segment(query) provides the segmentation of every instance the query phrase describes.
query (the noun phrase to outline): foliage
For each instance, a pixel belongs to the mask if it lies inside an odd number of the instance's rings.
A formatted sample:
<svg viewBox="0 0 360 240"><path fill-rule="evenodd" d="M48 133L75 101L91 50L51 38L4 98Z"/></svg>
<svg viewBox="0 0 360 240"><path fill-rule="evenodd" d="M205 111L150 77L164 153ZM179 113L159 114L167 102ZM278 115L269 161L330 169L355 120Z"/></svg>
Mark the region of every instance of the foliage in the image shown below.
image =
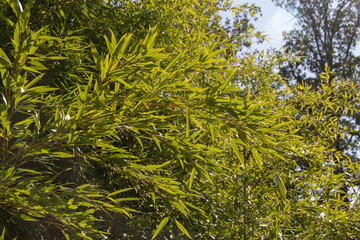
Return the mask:
<svg viewBox="0 0 360 240"><path fill-rule="evenodd" d="M358 42L359 38L358 34L360 23L360 7L357 1L346 0L336 1L332 1L318 0L314 1L302 0L272 0L277 4L291 12L297 21L295 28L284 35L285 45L287 52L304 56L303 60L295 65L287 65L282 68L282 74L290 80L300 84L303 80L317 88L321 85L322 81L319 76L327 65L336 76L345 78L358 79L358 58L355 56L354 49Z"/></svg>
<svg viewBox="0 0 360 240"><path fill-rule="evenodd" d="M296 97L299 118L307 118L308 123L303 128L302 134L315 142L324 141L342 155L335 156L340 162L349 157L354 161L358 161L359 142L360 138L358 132L360 121L358 107L359 103L358 68L358 58L354 51L359 39L358 32L360 23L359 6L358 1L313 1L277 0L273 2L292 12L297 21L296 27L289 32L284 34L285 45L288 53L301 55L303 60L295 65L289 63L282 66L280 72L287 78L287 82L290 88L305 88L313 92L312 97L302 93L300 98ZM344 201L348 203L352 191L350 185L344 185L342 189ZM333 169L336 174L343 174L347 173L347 167L338 166ZM346 177L350 179L357 176L350 174ZM312 102L316 94L317 102ZM321 73L325 71L325 75Z"/></svg>
<svg viewBox="0 0 360 240"><path fill-rule="evenodd" d="M297 102L303 103L302 97L314 102L322 98L326 99L337 91L356 91L356 87L340 82L318 96L309 88L300 88L292 93L277 88L283 81L273 70L288 59L286 55L255 56L250 54L238 57L236 50L262 36L252 30L249 18L259 10L250 4L234 7L225 1L97 1L23 1L7 0L1 2L4 36L1 40L0 63L2 104L1 109L0 227L3 231L0 239L186 239L256 239L329 237L346 236L354 238L358 235L358 200L356 195L351 210L344 205L335 189L340 189L345 184L355 184L342 174L331 174L332 167L323 167L338 155L327 141L317 141L313 147L311 143L315 137L311 131L301 131L308 122L304 113L301 119L295 119ZM223 27L218 12L232 9L238 16L237 20ZM351 161L341 161L350 174L359 174L359 166ZM311 167L298 172L299 161L307 163ZM330 108L334 111L345 111L347 105L340 109ZM331 128L326 136L331 135L336 129ZM303 109L310 109L309 105L303 104Z"/></svg>

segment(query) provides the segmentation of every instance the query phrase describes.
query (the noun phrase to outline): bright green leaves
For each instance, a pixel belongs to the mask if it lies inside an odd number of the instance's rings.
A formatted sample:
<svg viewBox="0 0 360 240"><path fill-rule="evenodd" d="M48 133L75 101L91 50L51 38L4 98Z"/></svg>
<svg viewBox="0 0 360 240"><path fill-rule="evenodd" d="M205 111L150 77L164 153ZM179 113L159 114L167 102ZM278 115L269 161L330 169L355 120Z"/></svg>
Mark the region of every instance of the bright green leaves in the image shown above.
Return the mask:
<svg viewBox="0 0 360 240"><path fill-rule="evenodd" d="M0 237L0 240L4 240L5 238L5 226L2 231L2 233Z"/></svg>
<svg viewBox="0 0 360 240"><path fill-rule="evenodd" d="M256 163L259 167L261 170L262 168L262 160L259 154L257 149L255 148L251 148L251 150L253 157L254 158Z"/></svg>
<svg viewBox="0 0 360 240"><path fill-rule="evenodd" d="M142 41L133 43L129 48L131 40L131 35L124 35L118 42L112 30L111 32L110 30L111 36L110 40L107 36L104 36L108 53L104 56L99 54L93 44L91 46L91 51L95 62L99 70L99 79L97 84L100 86L110 84L109 80L119 83L130 89L129 83L123 79L124 77L129 78L129 74L131 71L133 76L141 69L148 69L156 66L155 62L166 57L166 54L161 53L162 49L156 49L152 48L157 35L156 28L152 28Z"/></svg>
<svg viewBox="0 0 360 240"><path fill-rule="evenodd" d="M219 89L219 92L220 94L226 92L224 93L229 92L228 89L230 81L232 80L235 74L238 70L236 67L235 69L233 69L227 77L226 79Z"/></svg>
<svg viewBox="0 0 360 240"><path fill-rule="evenodd" d="M152 49L154 45L157 34L156 28L151 28L153 29L150 29L149 33L145 38L142 43L145 49L148 50Z"/></svg>
<svg viewBox="0 0 360 240"><path fill-rule="evenodd" d="M189 117L189 112L187 112L186 117L186 136L188 139L189 135L190 128L189 125L189 120L190 122Z"/></svg>
<svg viewBox="0 0 360 240"><path fill-rule="evenodd" d="M125 57L125 52L130 42L131 36L132 35L124 35L117 44L114 49L113 56L118 59L121 59L121 57Z"/></svg>
<svg viewBox="0 0 360 240"><path fill-rule="evenodd" d="M69 158L73 157L73 155L68 153L62 152L55 152L48 154L53 157L60 158Z"/></svg>
<svg viewBox="0 0 360 240"><path fill-rule="evenodd" d="M168 222L169 221L169 217L165 217L160 223L154 233L151 239L155 239L156 237L165 226Z"/></svg>
<svg viewBox="0 0 360 240"><path fill-rule="evenodd" d="M277 174L276 173L275 177L279 193L280 196L283 201L286 201L286 195L287 191L284 183L282 178Z"/></svg>
<svg viewBox="0 0 360 240"><path fill-rule="evenodd" d="M118 42L113 32L110 29L111 36L111 40L108 39L107 36L104 36L108 51L113 61L124 59L128 59L127 54L126 56L126 51L129 45L132 35L130 34L125 34ZM95 61L96 63L97 61L94 55Z"/></svg>
<svg viewBox="0 0 360 240"><path fill-rule="evenodd" d="M124 192L134 190L134 188L126 188L128 189L123 189L113 192L109 194L108 193L108 197L111 197L119 194Z"/></svg>
<svg viewBox="0 0 360 240"><path fill-rule="evenodd" d="M3 150L2 158L3 164L21 160L23 154L15 155L9 153L20 147L25 148L26 144L24 143L25 139L30 138L39 133L42 126L40 115L40 111L35 107L46 102L45 97L58 88L44 86L36 86L43 76L41 72L47 69L41 62L51 59L52 60L63 59L60 57L50 57L35 53L46 41L50 45L50 40L41 39L46 29L42 28L34 32L27 26L30 20L30 8L31 2L30 0L24 9L20 9L21 5L20 1L7 1L18 17L17 21L13 28L14 33L12 41L12 49L6 53L0 48L0 69L2 82L4 87L1 90L2 101L5 103L1 108L1 125L3 126L1 134L4 139L2 147L9 146L8 150ZM59 40L53 36L52 40ZM36 130L32 132L30 128ZM11 141L12 145L8 145Z"/></svg>
<svg viewBox="0 0 360 240"><path fill-rule="evenodd" d="M154 233L151 239L155 239L161 231L166 225L168 222L170 218L169 217L165 217L160 223ZM180 222L175 219L175 223L178 229L188 237L191 239L192 239L190 235L183 225Z"/></svg>
<svg viewBox="0 0 360 240"><path fill-rule="evenodd" d="M12 63L4 51L0 48L0 64L1 64L0 66L1 74L2 72L2 69L6 68L5 69L10 67ZM2 79L3 77L3 73L2 75Z"/></svg>
<svg viewBox="0 0 360 240"><path fill-rule="evenodd" d="M190 235L186 229L185 229L181 223L176 220L175 219L176 226L187 236L191 239L192 239Z"/></svg>
<svg viewBox="0 0 360 240"><path fill-rule="evenodd" d="M1 195L7 200L0 200L0 206L16 207L20 211L16 213L9 212L15 219L19 219L18 225L23 226L32 222L34 227L38 227L45 222L56 224L64 224L66 228L61 228L65 234L73 237L79 230L84 231L92 238L104 233L100 230L93 227L94 223L99 220L93 216L93 213L98 210L100 206L108 211L117 212L125 215L129 217L134 210L122 206L124 202L137 201L137 198L128 198L118 196L133 189L123 189L109 194L100 189L95 186L88 184L84 184L74 188L71 182L59 185L55 182L64 177L71 178L71 174L75 171L72 169L66 169L55 175L48 172L37 172L27 169L20 169L16 171L12 168L1 168L0 173L1 180L0 185ZM51 216L51 220L43 220ZM71 218L71 224L67 220Z"/></svg>
<svg viewBox="0 0 360 240"><path fill-rule="evenodd" d="M231 141L230 143L233 151L234 151L235 154L237 158L240 162L241 166L245 167L244 157L241 154L239 150L237 145L236 145L235 141Z"/></svg>
<svg viewBox="0 0 360 240"><path fill-rule="evenodd" d="M311 165L322 161L309 143L305 145L297 134L300 127L294 119L296 102L281 101L290 97L275 89L281 78L272 71L282 63L275 56L249 55L238 59L230 52L248 38L232 35L221 27L218 13L220 4L216 1L166 1L124 1L113 7L110 2L106 11L97 5L104 2L97 0L81 1L82 11L87 11L88 22L77 30L79 17L68 7L51 5L49 16L42 11L30 19L51 19L51 25L31 31L32 24L24 28L13 26L16 31L13 45L0 46L0 68L3 85L1 100L1 153L8 167L1 170L0 208L12 210L13 221L26 222L42 227L38 232L49 234L43 226L57 226L67 239L79 238L100 239L106 234L115 239L125 237L137 239L161 238L170 234L175 238L215 239L219 236L230 239L246 238L261 239L276 239L291 220L286 214L295 212L297 232L307 219L313 196L320 201L319 189L326 189L326 185L308 184L311 178L322 174L297 168L299 161ZM354 86L339 84L324 88L324 97L331 98L334 88L346 102L352 100L346 90L357 91ZM91 22L93 10L88 6L93 6L102 18L114 13L116 17L110 21ZM342 112L346 108L328 104L327 111ZM315 102L310 97L302 109L308 111ZM72 7L78 7L79 1L64 1ZM105 37L103 26L114 26ZM317 93L298 88L309 97ZM240 14L245 12L245 7L234 8ZM68 57L50 57L54 51L59 55ZM336 201L328 194L325 201ZM20 165L29 169L15 171ZM324 115L319 114L318 121L324 120ZM287 176L286 185L280 177ZM23 23L28 18L22 13ZM53 36L64 36L61 41Z"/></svg>
<svg viewBox="0 0 360 240"><path fill-rule="evenodd" d="M192 186L193 185L196 173L196 168L193 168L191 172L191 173L188 186L189 188L190 190Z"/></svg>
<svg viewBox="0 0 360 240"><path fill-rule="evenodd" d="M38 220L30 216L23 214L22 213L19 217L24 221L29 222L33 222L36 221L34 222L38 221Z"/></svg>

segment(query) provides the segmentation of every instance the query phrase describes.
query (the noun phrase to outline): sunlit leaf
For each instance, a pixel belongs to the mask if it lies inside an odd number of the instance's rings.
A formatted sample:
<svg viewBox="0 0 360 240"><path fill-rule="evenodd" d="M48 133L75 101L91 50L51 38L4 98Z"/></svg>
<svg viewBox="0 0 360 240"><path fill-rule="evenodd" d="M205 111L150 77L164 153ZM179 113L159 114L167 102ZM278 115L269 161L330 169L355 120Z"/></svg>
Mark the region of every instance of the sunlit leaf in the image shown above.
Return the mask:
<svg viewBox="0 0 360 240"><path fill-rule="evenodd" d="M281 199L284 201L286 201L286 195L287 191L284 183L281 177L277 174L275 176L277 184L277 185Z"/></svg>
<svg viewBox="0 0 360 240"><path fill-rule="evenodd" d="M175 222L178 228L186 235L191 239L192 239L188 232L183 226L181 223L176 220L175 221Z"/></svg>
<svg viewBox="0 0 360 240"><path fill-rule="evenodd" d="M156 237L167 223L169 219L169 217L165 217L160 223L154 233L151 239L155 239Z"/></svg>

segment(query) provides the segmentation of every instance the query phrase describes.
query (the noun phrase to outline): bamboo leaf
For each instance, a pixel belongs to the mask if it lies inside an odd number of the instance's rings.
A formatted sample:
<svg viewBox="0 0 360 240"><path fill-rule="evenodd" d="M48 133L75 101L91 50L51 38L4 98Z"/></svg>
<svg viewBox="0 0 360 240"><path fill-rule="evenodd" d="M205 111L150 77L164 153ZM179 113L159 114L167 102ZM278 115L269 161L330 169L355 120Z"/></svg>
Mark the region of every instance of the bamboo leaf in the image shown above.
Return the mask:
<svg viewBox="0 0 360 240"><path fill-rule="evenodd" d="M214 185L214 184L208 172L209 171L205 171L207 170L200 165L201 164L195 163L196 166L199 170L212 185Z"/></svg>
<svg viewBox="0 0 360 240"><path fill-rule="evenodd" d="M119 59L124 56L123 55L127 47L131 37L131 34L129 37L127 34L123 35L119 42L117 44L113 53L113 56L117 59Z"/></svg>
<svg viewBox="0 0 360 240"><path fill-rule="evenodd" d="M175 222L178 228L186 235L191 239L192 239L192 238L186 229L185 229L181 223L176 220L175 221Z"/></svg>
<svg viewBox="0 0 360 240"><path fill-rule="evenodd" d="M30 221L35 222L33 221L38 221L38 220L27 215L23 214L22 215L21 213L20 218L25 221Z"/></svg>
<svg viewBox="0 0 360 240"><path fill-rule="evenodd" d="M247 90L246 101L249 101L250 99L251 87L250 83Z"/></svg>
<svg viewBox="0 0 360 240"><path fill-rule="evenodd" d="M168 161L160 165L148 165L141 168L144 170L149 171L153 171L158 170L167 165L172 161Z"/></svg>
<svg viewBox="0 0 360 240"><path fill-rule="evenodd" d="M105 34L104 37L107 47L109 53L113 53L113 50L112 45L110 41Z"/></svg>
<svg viewBox="0 0 360 240"><path fill-rule="evenodd" d="M158 147L160 152L162 151L161 145L157 137L153 136L153 138L155 142Z"/></svg>
<svg viewBox="0 0 360 240"><path fill-rule="evenodd" d="M133 190L135 188L125 188L127 189L122 189L111 193L107 195L108 197L116 195L127 191Z"/></svg>
<svg viewBox="0 0 360 240"><path fill-rule="evenodd" d="M169 219L169 217L165 217L160 223L159 225L155 231L151 239L151 240L156 238L156 237L167 223Z"/></svg>
<svg viewBox="0 0 360 240"><path fill-rule="evenodd" d="M197 169L193 168L190 176L189 182L189 186L188 186L189 188L190 190L193 184L196 172L196 170Z"/></svg>
<svg viewBox="0 0 360 240"><path fill-rule="evenodd" d="M37 87L29 88L28 90L29 92L32 91L30 92L41 93L39 94L51 91L54 91L58 89L58 88L47 87L43 86L38 86Z"/></svg>
<svg viewBox="0 0 360 240"><path fill-rule="evenodd" d="M238 70L238 68L236 68L232 70L230 74L229 74L227 78L223 84L220 89L220 92L223 92L226 88L233 77Z"/></svg>
<svg viewBox="0 0 360 240"><path fill-rule="evenodd" d="M0 240L4 240L5 238L5 228L4 226L2 233L0 237Z"/></svg>
<svg viewBox="0 0 360 240"><path fill-rule="evenodd" d="M113 51L115 49L117 41L116 42L116 38L112 30L110 28L111 36L111 44Z"/></svg>
<svg viewBox="0 0 360 240"><path fill-rule="evenodd" d="M49 154L50 156L60 158L69 158L74 157L73 155L68 153L62 152L53 152Z"/></svg>
<svg viewBox="0 0 360 240"><path fill-rule="evenodd" d="M7 65L11 65L11 61L10 60L4 51L0 48L0 55L1 59L5 60L5 64Z"/></svg>
<svg viewBox="0 0 360 240"><path fill-rule="evenodd" d="M63 230L61 230L66 240L70 240L70 238L68 234Z"/></svg>
<svg viewBox="0 0 360 240"><path fill-rule="evenodd" d="M127 201L137 201L141 199L139 198L120 198L115 200L118 202Z"/></svg>
<svg viewBox="0 0 360 240"><path fill-rule="evenodd" d="M181 57L183 56L186 51L186 50L181 53L176 56L178 57L176 57L169 63L165 69L165 71L168 71L180 58Z"/></svg>
<svg viewBox="0 0 360 240"><path fill-rule="evenodd" d="M286 195L287 191L284 183L281 177L277 174L275 175L278 188L280 196L284 202L285 200L286 202Z"/></svg>
<svg viewBox="0 0 360 240"><path fill-rule="evenodd" d="M244 161L244 160L241 155L239 151L237 146L235 145L234 141L231 141L230 144L236 156L240 162L240 163L243 167L245 166Z"/></svg>
<svg viewBox="0 0 360 240"><path fill-rule="evenodd" d="M149 38L146 46L147 50L150 50L154 45L155 40L157 36L157 31L156 33L154 28L151 32L151 34Z"/></svg>
<svg viewBox="0 0 360 240"><path fill-rule="evenodd" d="M219 59L211 59L215 56L216 56L222 52L226 51L224 49L220 49L218 50L217 50L213 52L212 52L205 57L204 62L207 63L222 61ZM217 46L217 44L214 44L215 45L211 48L213 48ZM209 50L212 51L212 49Z"/></svg>
<svg viewBox="0 0 360 240"><path fill-rule="evenodd" d="M89 184L84 184L79 186L75 189L80 190L82 190L88 187L89 186L91 185Z"/></svg>
<svg viewBox="0 0 360 240"><path fill-rule="evenodd" d="M262 171L262 161L261 157L258 152L256 148L252 148L251 151L253 156L255 160L255 161Z"/></svg>
<svg viewBox="0 0 360 240"><path fill-rule="evenodd" d="M188 139L189 135L189 127L190 129L189 124L189 111L187 111L186 118L186 136Z"/></svg>

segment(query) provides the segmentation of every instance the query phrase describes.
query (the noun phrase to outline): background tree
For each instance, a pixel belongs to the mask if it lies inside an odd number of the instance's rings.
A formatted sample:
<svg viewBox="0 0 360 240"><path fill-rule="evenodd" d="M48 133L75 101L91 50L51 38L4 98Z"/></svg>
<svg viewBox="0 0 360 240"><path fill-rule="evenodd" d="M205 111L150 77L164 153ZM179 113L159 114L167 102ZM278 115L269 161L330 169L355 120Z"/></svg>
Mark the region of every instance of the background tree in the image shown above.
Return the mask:
<svg viewBox="0 0 360 240"><path fill-rule="evenodd" d="M358 154L360 143L358 130L360 122L359 111L352 107L359 104L358 87L358 70L359 58L354 51L359 40L360 18L360 6L358 1L336 1L274 0L276 4L288 10L297 21L295 28L289 32L284 34L285 45L288 53L302 55L302 60L295 64L289 63L282 66L280 72L286 79L288 85L292 88L301 85L306 88L311 88L318 92L319 96L327 92L329 87L334 88L334 82L348 85L334 90L328 97L330 101L323 99L313 105L318 107L303 108L305 102L296 104L299 108L298 118L305 118L310 121L304 125L300 134L304 136L317 136L326 141L341 154L339 162L349 157L354 161L358 160ZM330 126L335 122L333 135L322 134L330 129L318 129L318 121L319 117ZM335 167L334 174L344 174L348 169L340 164ZM350 201L347 195L350 189L344 184L341 191L345 202ZM321 74L327 67L331 73L325 79ZM295 96L300 96L295 92Z"/></svg>
<svg viewBox="0 0 360 240"><path fill-rule="evenodd" d="M328 1L318 0L314 1L300 0L273 0L277 5L282 7L292 13L297 22L295 28L289 32L284 34L285 45L288 53L298 53L305 58L295 65L287 65L282 68L282 73L290 82L294 81L298 83L306 82L316 88L318 88L322 82L319 74L323 72L326 64L334 74L332 78L339 77L350 78L355 81L358 77L358 67L359 59L354 52L354 50L359 40L360 18L360 6L358 1Z"/></svg>

